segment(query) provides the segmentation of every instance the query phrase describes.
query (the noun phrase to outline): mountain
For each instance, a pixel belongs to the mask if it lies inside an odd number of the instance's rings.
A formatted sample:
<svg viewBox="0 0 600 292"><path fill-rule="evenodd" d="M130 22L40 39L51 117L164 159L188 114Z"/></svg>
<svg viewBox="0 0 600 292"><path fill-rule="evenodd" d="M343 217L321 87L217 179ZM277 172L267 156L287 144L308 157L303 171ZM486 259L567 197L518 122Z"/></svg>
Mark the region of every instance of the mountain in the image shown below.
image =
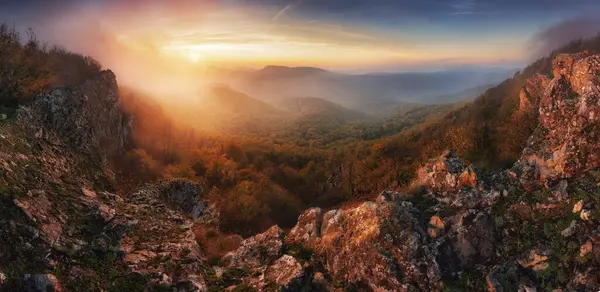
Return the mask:
<svg viewBox="0 0 600 292"><path fill-rule="evenodd" d="M294 98L285 100L281 102L280 106L299 118L307 120L333 119L343 123L352 121L363 120L367 118L366 115L357 111L351 110L339 105L321 98L306 97L308 98Z"/></svg>
<svg viewBox="0 0 600 292"><path fill-rule="evenodd" d="M274 107L260 100L254 98L225 86L214 86L208 95L203 97L201 101L204 108L213 111L247 116L266 115L271 115L279 113Z"/></svg>
<svg viewBox="0 0 600 292"><path fill-rule="evenodd" d="M345 74L328 71L322 69L302 67L296 68L273 66L268 66L261 70L254 70L235 71L216 75L222 77L215 77L220 82L229 85L241 91L275 104L279 103L283 100L297 96L308 96L322 98L354 110L358 110L373 115L381 115L388 112L390 107L399 108L409 103L419 103L422 98L428 98L431 103L448 102L448 100L437 100L432 97L450 92L459 92L483 85L497 83L513 73L509 70L500 71L496 69L487 71L462 69L446 71L423 73L389 73L354 75Z"/></svg>
<svg viewBox="0 0 600 292"><path fill-rule="evenodd" d="M448 93L440 95L430 96L425 96L419 99L419 102L425 104L449 104L453 103L460 102L470 101L476 98L494 86L489 84L485 85L478 86L464 90L454 93Z"/></svg>

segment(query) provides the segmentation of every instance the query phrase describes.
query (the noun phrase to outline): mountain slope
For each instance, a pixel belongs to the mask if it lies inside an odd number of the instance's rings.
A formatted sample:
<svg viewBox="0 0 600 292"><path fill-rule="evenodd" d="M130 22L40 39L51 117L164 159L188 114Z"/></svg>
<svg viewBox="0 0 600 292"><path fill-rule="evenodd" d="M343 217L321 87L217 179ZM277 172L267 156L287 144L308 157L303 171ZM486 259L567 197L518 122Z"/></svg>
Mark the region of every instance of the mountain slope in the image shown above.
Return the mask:
<svg viewBox="0 0 600 292"><path fill-rule="evenodd" d="M281 104L281 106L297 117L308 120L325 119L332 119L337 120L343 123L346 122L365 119L366 115L357 111L351 110L327 100L319 98L308 97L306 98L295 98L284 100Z"/></svg>

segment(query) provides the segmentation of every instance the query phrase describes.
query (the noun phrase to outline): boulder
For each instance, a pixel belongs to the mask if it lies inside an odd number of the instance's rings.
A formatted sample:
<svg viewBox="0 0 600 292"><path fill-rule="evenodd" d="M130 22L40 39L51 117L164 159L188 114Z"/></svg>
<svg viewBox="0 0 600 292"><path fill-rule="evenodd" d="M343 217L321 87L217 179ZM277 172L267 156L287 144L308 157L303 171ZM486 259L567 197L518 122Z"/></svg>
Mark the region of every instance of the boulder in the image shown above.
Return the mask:
<svg viewBox="0 0 600 292"><path fill-rule="evenodd" d="M54 291L59 292L63 291L61 284L55 276L51 274L38 274L34 275L26 274L23 279L25 284L25 290L29 292L43 292Z"/></svg>
<svg viewBox="0 0 600 292"><path fill-rule="evenodd" d="M274 283L281 288L282 291L297 291L303 279L304 275L304 271L300 263L293 257L288 255L285 255L275 261L271 266L269 266L265 272L265 280L271 283Z"/></svg>
<svg viewBox="0 0 600 292"><path fill-rule="evenodd" d="M254 236L243 241L238 249L225 255L221 260L224 265L229 267L252 268L258 268L269 264L280 258L283 254L284 244L284 232L277 226L273 226L265 232Z"/></svg>

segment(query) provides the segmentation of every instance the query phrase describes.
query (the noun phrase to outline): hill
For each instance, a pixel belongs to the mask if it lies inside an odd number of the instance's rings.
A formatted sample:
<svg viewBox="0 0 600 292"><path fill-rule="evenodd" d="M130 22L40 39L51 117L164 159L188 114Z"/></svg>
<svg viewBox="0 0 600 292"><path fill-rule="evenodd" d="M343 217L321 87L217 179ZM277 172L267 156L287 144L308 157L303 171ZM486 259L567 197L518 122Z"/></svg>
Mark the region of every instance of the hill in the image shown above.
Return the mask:
<svg viewBox="0 0 600 292"><path fill-rule="evenodd" d="M341 123L367 119L366 115L357 111L348 109L342 106L321 98L307 97L305 98L294 98L285 100L281 102L280 106L299 118L309 120L315 120L330 119L339 121Z"/></svg>
<svg viewBox="0 0 600 292"><path fill-rule="evenodd" d="M297 68L270 66L260 70L231 71L221 74L215 73L217 81L226 84L276 105L286 99L301 96L308 96L325 99L351 109L379 116L389 113L390 108L397 109L405 106L410 103L419 103L421 98L426 98L433 103L445 103L449 100L438 100L433 97L451 93L456 93L487 84L492 84L502 80L511 74L509 70L500 71L496 69L488 71L459 69L446 71L421 73L391 73L352 75L328 71L322 69L301 67Z"/></svg>

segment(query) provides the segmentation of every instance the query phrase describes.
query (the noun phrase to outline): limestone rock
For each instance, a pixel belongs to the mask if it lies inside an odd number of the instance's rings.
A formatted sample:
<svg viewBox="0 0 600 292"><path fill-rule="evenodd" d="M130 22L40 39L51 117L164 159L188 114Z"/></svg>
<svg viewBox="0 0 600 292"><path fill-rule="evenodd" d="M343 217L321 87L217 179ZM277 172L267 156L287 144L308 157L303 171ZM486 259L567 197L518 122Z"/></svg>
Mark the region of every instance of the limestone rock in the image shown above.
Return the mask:
<svg viewBox="0 0 600 292"><path fill-rule="evenodd" d="M596 167L600 165L600 130L599 126L600 116L600 66L600 56L586 56L582 53L572 55L560 55L553 60L555 79L550 82L541 100L539 109L540 119L539 125L530 139L519 160L515 165L521 172L521 181L524 187L529 189L565 178L569 178Z"/></svg>
<svg viewBox="0 0 600 292"><path fill-rule="evenodd" d="M274 283L281 287L283 291L294 291L295 288L299 287L301 283L304 276L304 271L302 267L298 261L293 257L288 255L284 255L273 263L272 265L268 267L265 273L265 279L270 282Z"/></svg>
<svg viewBox="0 0 600 292"><path fill-rule="evenodd" d="M225 255L221 260L227 267L242 267L255 268L267 265L281 257L283 253L284 244L283 240L284 236L283 231L278 226L274 226L265 232L254 236L243 241L238 249Z"/></svg>
<svg viewBox="0 0 600 292"><path fill-rule="evenodd" d="M92 155L98 153L109 156L121 154L129 142L132 120L125 114L122 103L119 97L116 76L110 71L103 71L93 78L78 86L54 89L51 93L38 96L29 106L19 109L17 122L31 133L39 133L40 138L44 138L59 144L64 140L84 153Z"/></svg>

